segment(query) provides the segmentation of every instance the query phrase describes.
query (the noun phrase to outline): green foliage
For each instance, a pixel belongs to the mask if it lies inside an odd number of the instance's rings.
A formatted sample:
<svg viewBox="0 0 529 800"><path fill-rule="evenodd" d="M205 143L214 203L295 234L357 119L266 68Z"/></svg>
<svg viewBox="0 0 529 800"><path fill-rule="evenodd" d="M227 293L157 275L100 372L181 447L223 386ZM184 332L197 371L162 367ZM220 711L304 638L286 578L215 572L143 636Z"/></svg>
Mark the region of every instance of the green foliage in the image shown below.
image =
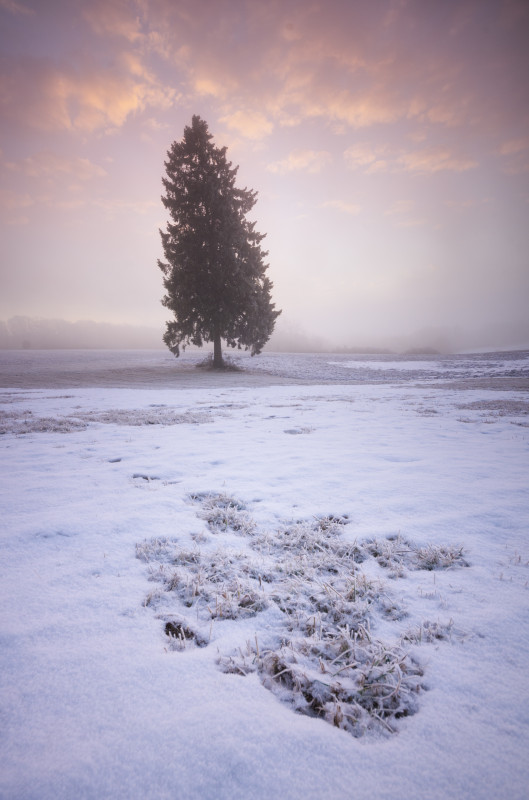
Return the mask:
<svg viewBox="0 0 529 800"><path fill-rule="evenodd" d="M164 340L171 352L178 356L180 347L190 343L201 347L204 342L213 342L215 349L214 364L222 365L221 339L225 340L228 346L249 349L253 355L258 354L270 337L278 314L271 300L272 283L265 274L268 266L263 262L267 254L259 246L264 237L246 217L256 203L256 192L235 187L236 170L226 158L226 148L216 148L206 122L197 116L193 116L191 127L185 126L183 141L172 143L165 163L166 175L162 180L166 193L162 201L171 218L166 231L160 231L165 259L158 264L164 276L165 295L161 303L174 313L174 320L168 322Z"/></svg>

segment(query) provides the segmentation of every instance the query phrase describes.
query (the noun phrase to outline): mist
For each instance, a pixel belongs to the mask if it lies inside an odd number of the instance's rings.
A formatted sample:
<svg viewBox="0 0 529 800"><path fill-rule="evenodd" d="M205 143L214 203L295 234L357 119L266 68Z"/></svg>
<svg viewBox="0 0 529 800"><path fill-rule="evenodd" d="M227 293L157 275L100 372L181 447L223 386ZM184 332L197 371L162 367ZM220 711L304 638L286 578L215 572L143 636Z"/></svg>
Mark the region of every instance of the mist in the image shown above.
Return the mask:
<svg viewBox="0 0 529 800"><path fill-rule="evenodd" d="M529 349L529 323L514 322L490 327L463 330L455 327L434 327L418 329L404 335L374 334L354 337L346 334L339 340L306 329L300 324L282 317L264 350L270 352L313 353L435 353L446 354L467 351L484 351ZM62 319L50 319L18 315L0 323L0 349L110 349L166 349L163 340L163 327L139 326L82 320L73 322Z"/></svg>
<svg viewBox="0 0 529 800"><path fill-rule="evenodd" d="M61 319L46 319L23 316L15 316L6 321L0 321L0 349L157 349L164 348L161 329L129 325L105 323L84 320L72 322Z"/></svg>

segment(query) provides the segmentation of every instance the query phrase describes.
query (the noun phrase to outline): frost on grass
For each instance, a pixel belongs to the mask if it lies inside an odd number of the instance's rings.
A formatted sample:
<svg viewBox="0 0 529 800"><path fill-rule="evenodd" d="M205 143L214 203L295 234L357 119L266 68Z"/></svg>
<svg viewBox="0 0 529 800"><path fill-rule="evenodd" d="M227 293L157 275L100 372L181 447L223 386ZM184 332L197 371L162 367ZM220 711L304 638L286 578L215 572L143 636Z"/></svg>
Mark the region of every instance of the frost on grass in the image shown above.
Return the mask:
<svg viewBox="0 0 529 800"><path fill-rule="evenodd" d="M42 417L36 416L29 410L9 412L0 411L0 434L8 434L21 435L29 433L68 433L86 429L87 423L76 419L68 418Z"/></svg>
<svg viewBox="0 0 529 800"><path fill-rule="evenodd" d="M252 535L255 529L255 524L242 503L234 498L224 493L199 493L190 495L190 500L200 503L201 509L197 515L205 520L213 533L224 532L230 530L241 535Z"/></svg>
<svg viewBox="0 0 529 800"><path fill-rule="evenodd" d="M225 547L182 548L176 539L154 539L137 544L137 556L148 564L150 579L161 584L163 590L149 594L146 605L176 608L182 613L162 616L169 649L181 650L191 646L203 646L210 640L213 622L255 617L269 608L278 622L245 645L230 653L220 653L216 661L222 671L244 675L257 672L264 686L299 713L323 719L357 737L366 734L389 734L396 731L399 719L413 715L419 708L419 694L423 691L422 668L410 653L409 646L451 639L452 623L426 621L387 642L374 635L382 619L390 623L406 617L406 609L398 602L383 580L366 575L360 565L373 558L389 577L403 575L406 569L445 569L467 565L460 548L432 546L420 547L398 536L361 542L351 541L344 533L348 518L334 515L296 521L271 533L260 532L243 503L226 493L194 493L188 498L199 506L197 513L213 533L232 532L245 538L246 552Z"/></svg>
<svg viewBox="0 0 529 800"><path fill-rule="evenodd" d="M218 658L223 671L245 675L256 670L259 674L264 686L297 711L315 717L320 717L357 737L373 732L395 733L395 720L414 714L418 709L418 695L422 689L422 669L410 656L406 649L397 644L391 645L372 638L367 627L361 626L353 633L347 626L333 633L326 630L312 636L291 638L278 648L259 651L258 642L254 648L248 643L246 651Z"/></svg>
<svg viewBox="0 0 529 800"><path fill-rule="evenodd" d="M463 554L463 547L458 545L441 546L432 544L421 547L397 535L380 539L374 538L365 542L363 546L366 552L375 558L380 566L389 570L390 577L400 577L405 574L406 567L413 570L426 570L447 569L455 567L467 567L468 563Z"/></svg>
<svg viewBox="0 0 529 800"><path fill-rule="evenodd" d="M194 617L204 624L212 620L235 619L254 615L265 608L267 604L262 588L262 580L259 570L245 554L230 549L219 549L212 552L204 552L197 548L191 550L180 548L173 539L157 539L138 544L136 549L137 557L149 563L149 575L151 580L161 582L166 592L179 599L182 608L193 609Z"/></svg>
<svg viewBox="0 0 529 800"><path fill-rule="evenodd" d="M482 399L462 404L458 404L457 408L463 410L475 410L488 413L492 413L498 416L529 416L529 402L526 400L516 400L509 398L496 398L491 400Z"/></svg>
<svg viewBox="0 0 529 800"><path fill-rule="evenodd" d="M154 407L147 409L113 409L105 411L87 412L78 415L79 419L89 422L137 427L151 425L199 424L211 422L211 416L206 412L198 411L178 413L170 408L162 407Z"/></svg>
<svg viewBox="0 0 529 800"><path fill-rule="evenodd" d="M213 421L209 413L202 411L188 411L179 413L165 407L157 408L128 410L124 409L114 409L106 411L93 411L80 413L63 417L40 417L35 415L29 410L6 412L0 409L0 434L8 434L21 435L27 433L69 433L86 429L90 423L110 424L136 427L152 425L202 424Z"/></svg>
<svg viewBox="0 0 529 800"><path fill-rule="evenodd" d="M418 644L425 642L430 643L442 640L451 640L454 624L452 619L445 623L437 621L426 620L419 625L408 629L402 636L403 641Z"/></svg>
<svg viewBox="0 0 529 800"><path fill-rule="evenodd" d="M487 424L492 424L503 418L510 418L511 424L517 425L523 427L529 427L529 402L526 400L516 400L502 397L488 400L482 399L479 400L457 405L457 409L477 412L478 416L472 417L465 416L459 418L459 422L470 423L475 423L480 421Z"/></svg>

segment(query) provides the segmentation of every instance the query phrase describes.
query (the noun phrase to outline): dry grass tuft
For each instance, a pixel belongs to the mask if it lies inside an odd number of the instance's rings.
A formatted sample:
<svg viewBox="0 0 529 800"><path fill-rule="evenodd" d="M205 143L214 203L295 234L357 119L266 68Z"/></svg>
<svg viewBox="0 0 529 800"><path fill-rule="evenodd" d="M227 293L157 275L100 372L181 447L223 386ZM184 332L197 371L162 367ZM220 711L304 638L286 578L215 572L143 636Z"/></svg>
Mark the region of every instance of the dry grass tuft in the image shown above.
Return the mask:
<svg viewBox="0 0 529 800"><path fill-rule="evenodd" d="M191 641L197 644L210 640L202 630L214 620L242 620L273 608L275 621L273 639L261 647L257 638L231 654L218 654L218 665L223 671L245 675L255 671L267 688L298 712L323 719L355 736L373 733L391 734L397 730L398 720L418 711L418 696L423 689L422 670L407 648L412 644L450 639L452 624L426 622L387 643L371 634L382 620L392 622L406 617L406 610L380 579L368 577L359 566L372 558L393 578L404 574L406 569L445 569L467 565L461 547L427 545L422 548L399 535L357 543L345 535L348 517L331 515L296 521L271 533L260 533L243 503L227 493L202 492L188 496L199 507L197 512L213 533L234 532L247 539L247 553L223 547L216 550L195 548L182 549L174 539L155 539L137 545L137 556L149 564L150 579L163 585L162 599L156 592L148 596L151 605L176 601L183 613L181 617L165 618L165 634L171 638L171 649L184 649ZM188 622L186 615L191 609L198 628Z"/></svg>
<svg viewBox="0 0 529 800"><path fill-rule="evenodd" d="M77 419L69 418L41 417L34 416L30 410L15 412L8 412L0 411L0 434L7 434L22 435L32 433L70 433L86 429L88 424Z"/></svg>

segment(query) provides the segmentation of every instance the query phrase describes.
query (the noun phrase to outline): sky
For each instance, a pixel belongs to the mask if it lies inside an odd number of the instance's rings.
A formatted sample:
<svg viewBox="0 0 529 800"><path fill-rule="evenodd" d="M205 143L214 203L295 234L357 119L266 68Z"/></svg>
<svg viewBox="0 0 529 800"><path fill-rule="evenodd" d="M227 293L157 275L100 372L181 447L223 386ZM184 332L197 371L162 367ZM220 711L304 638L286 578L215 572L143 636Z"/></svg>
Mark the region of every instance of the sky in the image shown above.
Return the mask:
<svg viewBox="0 0 529 800"><path fill-rule="evenodd" d="M168 221L161 201L165 154L196 113L206 120L216 145L228 147L228 158L239 168L237 185L259 191L252 217L265 240L275 305L283 311L277 331L345 347L429 345L448 349L529 345L529 4L523 0L324 0L0 0L0 270L0 320L19 315L160 327L170 317L161 304L163 285L157 261L162 255L159 231Z"/></svg>

